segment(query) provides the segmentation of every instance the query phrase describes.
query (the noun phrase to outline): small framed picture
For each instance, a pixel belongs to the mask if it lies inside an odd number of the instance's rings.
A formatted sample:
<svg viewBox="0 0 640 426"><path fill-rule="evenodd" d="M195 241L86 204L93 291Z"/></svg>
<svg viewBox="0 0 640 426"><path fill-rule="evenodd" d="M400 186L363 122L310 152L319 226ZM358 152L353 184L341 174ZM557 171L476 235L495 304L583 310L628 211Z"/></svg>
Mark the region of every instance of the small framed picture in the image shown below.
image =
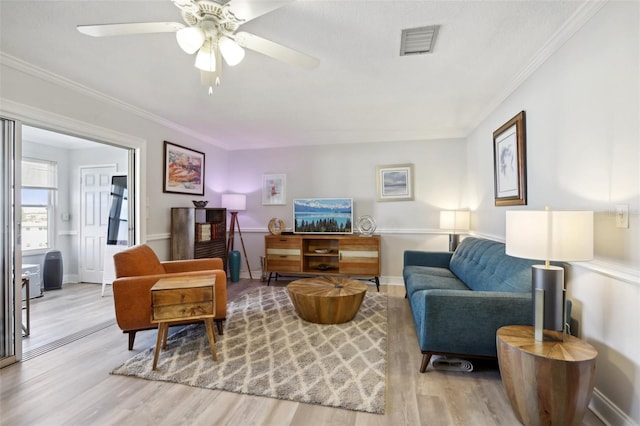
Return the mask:
<svg viewBox="0 0 640 426"><path fill-rule="evenodd" d="M264 174L262 181L262 205L286 205L286 174Z"/></svg>
<svg viewBox="0 0 640 426"><path fill-rule="evenodd" d="M377 186L377 201L409 201L414 199L413 182L413 164L398 164L396 165L391 165L377 166L376 180Z"/></svg>
<svg viewBox="0 0 640 426"><path fill-rule="evenodd" d="M164 179L163 192L170 193L176 193L198 195L204 195L205 154L167 141L164 141Z"/></svg>
<svg viewBox="0 0 640 426"><path fill-rule="evenodd" d="M527 205L526 194L526 145L525 112L523 110L493 133L494 171L494 182L495 206Z"/></svg>

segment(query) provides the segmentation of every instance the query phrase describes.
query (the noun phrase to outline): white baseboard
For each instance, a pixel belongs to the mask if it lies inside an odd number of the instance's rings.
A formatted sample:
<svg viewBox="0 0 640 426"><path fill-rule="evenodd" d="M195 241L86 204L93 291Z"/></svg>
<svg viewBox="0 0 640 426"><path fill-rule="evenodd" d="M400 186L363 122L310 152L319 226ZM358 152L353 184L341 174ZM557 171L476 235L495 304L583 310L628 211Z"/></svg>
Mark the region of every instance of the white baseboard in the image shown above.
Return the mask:
<svg viewBox="0 0 640 426"><path fill-rule="evenodd" d="M604 423L608 426L640 426L636 423L616 406L597 389L594 389L593 396L589 405L589 409Z"/></svg>
<svg viewBox="0 0 640 426"><path fill-rule="evenodd" d="M77 274L64 274L63 277L63 284L68 283L78 283L79 281L79 275Z"/></svg>

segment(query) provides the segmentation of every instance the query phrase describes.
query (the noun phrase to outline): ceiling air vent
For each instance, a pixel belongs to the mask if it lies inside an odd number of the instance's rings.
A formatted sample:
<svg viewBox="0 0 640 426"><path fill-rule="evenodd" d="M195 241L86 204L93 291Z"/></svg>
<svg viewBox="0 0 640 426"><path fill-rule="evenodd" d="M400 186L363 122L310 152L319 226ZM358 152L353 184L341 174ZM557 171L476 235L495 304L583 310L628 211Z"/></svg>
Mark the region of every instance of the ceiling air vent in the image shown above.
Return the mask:
<svg viewBox="0 0 640 426"><path fill-rule="evenodd" d="M431 53L433 50L439 27L439 25L435 25L429 26L402 30L400 56Z"/></svg>

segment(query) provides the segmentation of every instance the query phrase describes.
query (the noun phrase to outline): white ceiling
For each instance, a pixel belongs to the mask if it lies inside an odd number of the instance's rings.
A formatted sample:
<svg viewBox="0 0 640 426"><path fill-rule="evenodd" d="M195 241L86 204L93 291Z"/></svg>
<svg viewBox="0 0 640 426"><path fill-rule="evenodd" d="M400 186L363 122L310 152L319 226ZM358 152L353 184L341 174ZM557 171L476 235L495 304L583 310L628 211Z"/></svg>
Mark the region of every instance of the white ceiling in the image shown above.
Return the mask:
<svg viewBox="0 0 640 426"><path fill-rule="evenodd" d="M242 25L241 29L320 58L320 67L307 71L250 51L237 67L223 69L222 83L210 97L200 82L199 72L193 65L194 57L181 52L172 33L98 38L89 37L76 31L77 24L168 21L182 22L179 10L168 0L136 1L18 1L0 0L0 50L6 63L18 59L119 100L188 132L191 136L230 150L283 146L418 140L464 137L536 67L583 24L594 1L399 1L353 0L347 1L299 0ZM441 25L433 54L399 57L401 29L435 24Z"/></svg>

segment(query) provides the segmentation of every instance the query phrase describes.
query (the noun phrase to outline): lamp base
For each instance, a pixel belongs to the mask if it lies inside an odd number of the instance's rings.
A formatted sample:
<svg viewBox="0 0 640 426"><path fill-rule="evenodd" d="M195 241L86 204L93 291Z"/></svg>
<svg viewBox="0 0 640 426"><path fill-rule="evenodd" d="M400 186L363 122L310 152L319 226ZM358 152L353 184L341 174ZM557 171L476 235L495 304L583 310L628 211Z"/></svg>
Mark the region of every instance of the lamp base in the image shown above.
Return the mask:
<svg viewBox="0 0 640 426"><path fill-rule="evenodd" d="M556 266L532 265L532 295L534 303L534 313L535 339L540 341L543 340L543 329L559 331L563 331L565 326L564 309L564 268Z"/></svg>
<svg viewBox="0 0 640 426"><path fill-rule="evenodd" d="M459 235L457 234L449 234L449 250L450 252L454 252L456 249L459 243Z"/></svg>

